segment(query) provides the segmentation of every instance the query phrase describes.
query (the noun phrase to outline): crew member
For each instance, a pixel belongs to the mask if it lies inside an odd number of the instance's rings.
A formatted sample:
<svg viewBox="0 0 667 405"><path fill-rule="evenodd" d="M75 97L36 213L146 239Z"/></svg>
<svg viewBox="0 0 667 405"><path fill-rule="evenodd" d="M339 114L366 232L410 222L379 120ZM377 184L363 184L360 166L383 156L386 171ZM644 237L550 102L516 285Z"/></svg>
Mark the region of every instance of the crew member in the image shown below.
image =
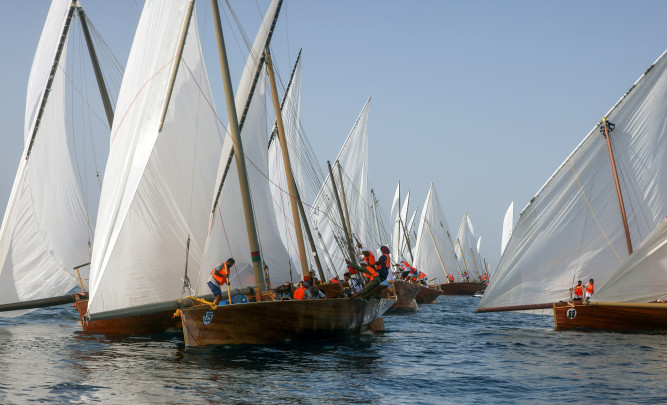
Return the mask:
<svg viewBox="0 0 667 405"><path fill-rule="evenodd" d="M214 307L218 305L218 304L221 299L222 292L221 291L221 285L229 284L229 276L231 267L234 265L235 261L233 258L229 258L226 262L222 263L211 271L211 277L209 278L208 285L215 297L213 304Z"/></svg>
<svg viewBox="0 0 667 405"><path fill-rule="evenodd" d="M357 293L353 294L353 298L359 297L366 298L379 286L382 281L386 280L386 271L384 276L374 268L364 261L358 266L350 265L358 271L368 276L370 280L363 289Z"/></svg>
<svg viewBox="0 0 667 405"><path fill-rule="evenodd" d="M454 276L451 274L450 273L447 277L448 281L448 283L454 283Z"/></svg>
<svg viewBox="0 0 667 405"><path fill-rule="evenodd" d="M591 278L587 284L585 286L585 293L586 303L589 303L590 299L594 293L594 280Z"/></svg>
<svg viewBox="0 0 667 405"><path fill-rule="evenodd" d="M378 272L383 279L386 279L390 270L391 263L390 258L390 252L387 246L381 246L380 250L381 250L382 254L376 261L376 268Z"/></svg>
<svg viewBox="0 0 667 405"><path fill-rule="evenodd" d="M581 302L583 297L584 287L581 280L580 279L575 287L570 289L573 293L573 301L577 301Z"/></svg>
<svg viewBox="0 0 667 405"><path fill-rule="evenodd" d="M306 292L307 288L305 285L307 284L308 288L310 285L310 283L301 281L299 284L299 288L297 288L294 292L293 296L295 300L302 300L306 299Z"/></svg>

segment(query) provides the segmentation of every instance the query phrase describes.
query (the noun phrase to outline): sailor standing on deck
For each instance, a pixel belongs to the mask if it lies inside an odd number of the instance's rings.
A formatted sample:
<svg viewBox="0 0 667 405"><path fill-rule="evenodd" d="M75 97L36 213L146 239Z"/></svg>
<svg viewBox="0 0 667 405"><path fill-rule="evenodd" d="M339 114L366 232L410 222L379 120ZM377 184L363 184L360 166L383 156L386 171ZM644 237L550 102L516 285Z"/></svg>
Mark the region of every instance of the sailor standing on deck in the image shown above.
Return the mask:
<svg viewBox="0 0 667 405"><path fill-rule="evenodd" d="M594 280L591 278L587 284L585 286L585 293L586 303L589 303L590 299L594 293Z"/></svg>
<svg viewBox="0 0 667 405"><path fill-rule="evenodd" d="M234 265L235 261L233 258L229 258L226 262L222 263L211 271L211 277L209 278L208 285L215 297L213 304L214 307L217 306L221 298L222 293L220 288L221 286L229 283L229 276L231 267Z"/></svg>
<svg viewBox="0 0 667 405"><path fill-rule="evenodd" d="M580 279L577 284L574 288L570 288L573 292L573 301L577 301L581 302L582 300L584 288Z"/></svg>

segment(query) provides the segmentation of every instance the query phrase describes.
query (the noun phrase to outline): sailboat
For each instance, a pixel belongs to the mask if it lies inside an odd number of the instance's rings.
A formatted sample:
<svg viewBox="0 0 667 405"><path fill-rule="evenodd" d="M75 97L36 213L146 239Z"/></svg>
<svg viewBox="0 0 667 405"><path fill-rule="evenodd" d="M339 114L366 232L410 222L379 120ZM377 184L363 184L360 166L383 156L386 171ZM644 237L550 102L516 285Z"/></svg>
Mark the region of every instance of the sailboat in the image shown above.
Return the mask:
<svg viewBox="0 0 667 405"><path fill-rule="evenodd" d="M482 262L476 249L474 231L469 216L465 213L460 226L453 248L459 264L459 274L454 276L455 280L459 279L462 281L456 281L441 285L442 290L444 295L478 295L484 291L486 287L486 282L478 280L481 276L478 264Z"/></svg>
<svg viewBox="0 0 667 405"><path fill-rule="evenodd" d="M288 340L323 340L353 335L384 327L380 316L393 304L394 300L376 299L329 299L276 301L270 289L266 288L266 279L259 265L262 252L255 251L258 235L271 236L257 232L253 215L253 208L250 204L250 182L245 166L246 157L234 105L224 42L217 5L214 1L213 6L226 96L237 172L252 259L252 268L256 284L254 302L239 304L229 304L213 308L205 304L201 305L184 301L180 309L186 346L197 346L211 344L262 344ZM257 60L258 66L265 62L272 87L272 94L283 152L285 171L288 177L294 224L296 229L300 228L296 206L295 182L291 169L288 151L269 51L267 42L261 52L262 58ZM273 27L278 14L270 10L266 15L270 18L265 27ZM275 12L280 7L280 0L272 3ZM299 248L302 264L304 252L302 243ZM254 148L267 154L266 147ZM228 216L235 213L225 207ZM305 266L302 270L305 278L307 270ZM265 191L270 191L265 183Z"/></svg>
<svg viewBox="0 0 667 405"><path fill-rule="evenodd" d="M109 126L113 118L113 111L89 33L86 16L77 0L54 0L51 4L31 68L26 101L24 148L0 230L0 310L4 316L17 316L40 307L73 303L76 295L66 294L78 285L83 293L87 287L91 225L83 192L78 183L68 145L68 131L66 121L66 96L67 60L68 37L73 20L78 15L97 78L102 101L105 105Z"/></svg>
<svg viewBox="0 0 667 405"><path fill-rule="evenodd" d="M460 273L458 262L455 256L451 235L442 207L433 183L431 183L421 214L417 235L415 260L414 264L416 268L427 274L429 281L436 283L434 288L425 288L420 291L421 297L418 295L419 300L425 303L429 302L429 297L434 304L438 295L443 294L442 286L446 286L445 281L448 275Z"/></svg>
<svg viewBox="0 0 667 405"><path fill-rule="evenodd" d="M604 330L665 328L667 309L662 303L649 303L667 295L664 280L666 268L664 218L667 211L667 85L667 57L664 52L604 116L538 192L521 214L489 287L477 311L524 310L553 311L556 330L579 327ZM590 279L601 287L588 304L569 303L570 289L577 281Z"/></svg>
<svg viewBox="0 0 667 405"><path fill-rule="evenodd" d="M513 229L514 217L513 204L513 200L509 206L504 217L503 224L501 239L501 257L511 237Z"/></svg>

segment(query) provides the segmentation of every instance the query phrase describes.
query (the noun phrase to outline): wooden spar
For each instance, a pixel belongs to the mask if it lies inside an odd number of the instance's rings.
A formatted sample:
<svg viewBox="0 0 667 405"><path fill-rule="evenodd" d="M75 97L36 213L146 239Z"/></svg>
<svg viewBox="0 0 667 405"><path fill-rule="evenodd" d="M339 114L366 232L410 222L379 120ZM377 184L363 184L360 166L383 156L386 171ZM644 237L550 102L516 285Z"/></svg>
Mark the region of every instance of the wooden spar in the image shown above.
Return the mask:
<svg viewBox="0 0 667 405"><path fill-rule="evenodd" d="M515 306L492 307L486 308L478 308L474 311L477 313L498 312L517 311L525 310L548 309L552 309L554 304L552 303L543 303L541 304L515 305Z"/></svg>
<svg viewBox="0 0 667 405"><path fill-rule="evenodd" d="M448 273L446 269L440 253L430 227L429 221L424 218L424 222L427 226L428 230L437 253L439 260L441 264L446 278L448 275Z"/></svg>
<svg viewBox="0 0 667 405"><path fill-rule="evenodd" d="M348 249L348 253L350 257L351 262L355 265L357 265L357 259L354 253L354 251L350 237L346 228L345 219L342 208L340 200L338 195L337 188L331 165L329 161L327 161L330 176L332 184L333 191L337 205L338 210L340 215Z"/></svg>
<svg viewBox="0 0 667 405"><path fill-rule="evenodd" d="M377 243L382 246L382 242L379 230L379 227L377 215L377 210L376 199L373 188L370 190L373 199L372 203L373 203L372 207L373 209L375 225L377 237L378 238Z"/></svg>
<svg viewBox="0 0 667 405"><path fill-rule="evenodd" d="M608 148L611 163L615 181L618 198L619 201L622 219L625 231L626 240L629 253L631 255L633 252L632 244L628 226L626 214L619 181L613 153L612 146L610 140L610 134L608 130L608 122L605 116L602 120L602 126L603 126Z"/></svg>
<svg viewBox="0 0 667 405"><path fill-rule="evenodd" d="M296 193L296 198L299 202L298 206L304 228L306 231L307 239L308 239L312 254L314 258L318 272L322 281L326 280L323 271L319 256L314 241L308 220L301 200L300 195L297 188Z"/></svg>
<svg viewBox="0 0 667 405"><path fill-rule="evenodd" d="M67 40L67 36L70 26L77 0L73 0L70 6L59 42L46 86L45 86L43 95L37 116L33 125L33 129L27 152L25 158L27 160L29 159L40 124L53 83L62 53Z"/></svg>
<svg viewBox="0 0 667 405"><path fill-rule="evenodd" d="M261 58L258 63L256 71L254 73L253 79L248 97L245 101L244 109L239 122L239 127L241 131L243 129L248 110L249 110L251 101L258 81L264 61L264 56L262 52ZM212 222L222 191L222 189L226 179L228 171L235 153L232 148L227 160L220 183L217 190L212 210L211 220ZM270 43L282 4L282 0L280 0L277 5L274 17L273 17L264 47L268 47Z"/></svg>
<svg viewBox="0 0 667 405"><path fill-rule="evenodd" d="M457 241L459 245L459 247L466 271L467 272L468 270L466 262L465 257L462 246L460 241L461 240L457 238Z"/></svg>
<svg viewBox="0 0 667 405"><path fill-rule="evenodd" d="M93 43L90 34L85 13L82 7L77 6L77 9L80 19L84 36L92 63L98 86L102 99L109 126L111 129L113 123L114 113L113 109L104 80Z"/></svg>
<svg viewBox="0 0 667 405"><path fill-rule="evenodd" d="M292 214L303 275L309 274L308 264L306 254L302 229L298 206L302 203L297 198L297 189L293 174L282 117L282 114L277 91L273 68L269 48L265 48L265 59L271 86L272 97L278 130L278 134L282 153L283 162L289 190Z"/></svg>
<svg viewBox="0 0 667 405"><path fill-rule="evenodd" d="M260 292L266 290L266 285L262 271L262 262L253 212L247 175L246 170L245 159L237 116L225 46L217 0L211 0L216 33L221 70L229 119L229 126L233 142L233 147L236 157L236 166L239 179L241 195L244 208L244 213L252 260L253 270L256 282Z"/></svg>
<svg viewBox="0 0 667 405"><path fill-rule="evenodd" d="M67 304L75 302L75 296L70 294L71 295L66 295L41 299L32 300L0 305L0 312L40 308Z"/></svg>
<svg viewBox="0 0 667 405"><path fill-rule="evenodd" d="M349 216L348 205L347 205L345 192L344 185L344 181L341 166L339 161L334 162L338 167L339 176L341 184L341 195L343 202L344 210L345 214L346 230L348 233L348 237L350 241L353 239L352 231L350 223Z"/></svg>
<svg viewBox="0 0 667 405"><path fill-rule="evenodd" d="M75 267L72 269L76 270L78 278L79 283L81 288L81 292L84 293L85 293L85 288L84 288L82 279L80 273L79 269L88 265L90 265L90 261L86 263Z"/></svg>
<svg viewBox="0 0 667 405"><path fill-rule="evenodd" d="M399 223L401 226L405 236L409 254L410 254L411 260L413 262L414 262L414 258L412 252L410 241L409 233L407 230L405 223L400 219L400 214L399 217Z"/></svg>
<svg viewBox="0 0 667 405"><path fill-rule="evenodd" d="M163 126L167 111L171 98L175 81L179 68L182 57L183 50L192 16L194 5L194 1L189 1L179 40L176 54L174 58L174 65L172 69L167 88L167 92L159 123L159 130L161 133Z"/></svg>

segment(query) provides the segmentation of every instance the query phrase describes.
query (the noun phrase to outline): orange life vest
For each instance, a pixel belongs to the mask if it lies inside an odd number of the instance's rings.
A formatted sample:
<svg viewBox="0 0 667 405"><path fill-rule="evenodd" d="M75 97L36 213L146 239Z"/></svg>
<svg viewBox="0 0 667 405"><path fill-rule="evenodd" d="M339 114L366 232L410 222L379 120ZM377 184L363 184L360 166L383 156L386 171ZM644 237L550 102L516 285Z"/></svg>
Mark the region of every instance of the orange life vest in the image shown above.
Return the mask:
<svg viewBox="0 0 667 405"><path fill-rule="evenodd" d="M448 275L449 282L452 283L454 282L454 277L451 273L450 275Z"/></svg>
<svg viewBox="0 0 667 405"><path fill-rule="evenodd" d="M411 267L407 262L403 261L401 263L401 269L404 271L409 270Z"/></svg>
<svg viewBox="0 0 667 405"><path fill-rule="evenodd" d="M305 297L306 288L302 286L299 287L299 288L295 290L294 295L294 299L297 300L303 300Z"/></svg>
<svg viewBox="0 0 667 405"><path fill-rule="evenodd" d="M425 280L426 276L424 273L420 272L419 272L419 278L423 280L424 278Z"/></svg>
<svg viewBox="0 0 667 405"><path fill-rule="evenodd" d="M211 271L211 275L212 275L214 279L220 283L220 285L224 285L227 281L229 273L229 271L228 267L226 263L223 263L223 268L218 272L224 276L219 276L215 274L216 269L215 268Z"/></svg>
<svg viewBox="0 0 667 405"><path fill-rule="evenodd" d="M370 252L368 252L368 255L364 254L364 260L369 263L369 265L373 266L374 268L376 265L376 260L374 255Z"/></svg>
<svg viewBox="0 0 667 405"><path fill-rule="evenodd" d="M371 282L374 278L379 276L379 275L375 269L375 268L370 265L367 265L365 268L369 271L370 275L367 274L367 275L370 279Z"/></svg>
<svg viewBox="0 0 667 405"><path fill-rule="evenodd" d="M593 294L594 292L594 287L593 283L590 283L590 282L586 284L586 292L590 294Z"/></svg>
<svg viewBox="0 0 667 405"><path fill-rule="evenodd" d="M333 280L332 278L332 283L338 283L338 280L334 278Z"/></svg>
<svg viewBox="0 0 667 405"><path fill-rule="evenodd" d="M386 260L384 263L386 269L389 269L391 263L389 254L384 254L385 257L386 255ZM378 270L382 270L383 268L382 264L375 264L376 269Z"/></svg>
<svg viewBox="0 0 667 405"><path fill-rule="evenodd" d="M578 297L581 297L583 294L583 286L581 285L576 285L574 289L574 295Z"/></svg>

